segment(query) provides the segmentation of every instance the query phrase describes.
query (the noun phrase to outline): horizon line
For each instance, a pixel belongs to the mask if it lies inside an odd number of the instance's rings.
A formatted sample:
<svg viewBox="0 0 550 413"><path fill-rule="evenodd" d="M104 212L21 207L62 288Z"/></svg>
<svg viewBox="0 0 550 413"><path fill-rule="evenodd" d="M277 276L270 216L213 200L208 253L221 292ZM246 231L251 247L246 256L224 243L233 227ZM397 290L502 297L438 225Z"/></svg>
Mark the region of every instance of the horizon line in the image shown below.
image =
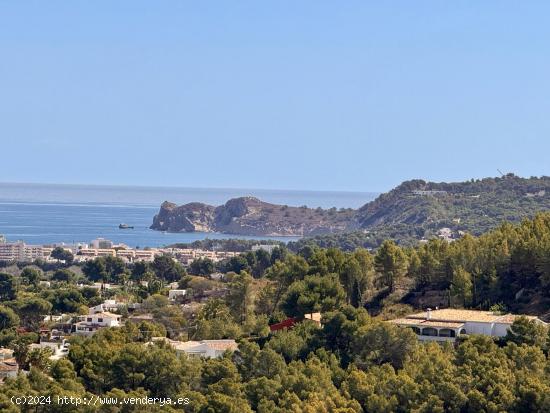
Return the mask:
<svg viewBox="0 0 550 413"><path fill-rule="evenodd" d="M292 189L272 188L218 187L183 186L171 185L152 185L120 184L101 184L79 183L25 182L14 182L0 181L0 185L25 185L73 187L118 188L153 189L183 189L206 190L220 190L243 191L251 190L256 191L288 192L307 193L337 193L360 194L379 194L385 191L370 191L348 190L313 189Z"/></svg>

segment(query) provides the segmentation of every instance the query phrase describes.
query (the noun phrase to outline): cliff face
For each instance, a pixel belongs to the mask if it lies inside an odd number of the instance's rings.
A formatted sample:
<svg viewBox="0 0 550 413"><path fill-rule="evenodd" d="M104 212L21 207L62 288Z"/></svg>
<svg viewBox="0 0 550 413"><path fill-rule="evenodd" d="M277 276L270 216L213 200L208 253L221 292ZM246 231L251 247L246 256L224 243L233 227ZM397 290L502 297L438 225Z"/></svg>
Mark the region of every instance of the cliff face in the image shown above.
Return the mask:
<svg viewBox="0 0 550 413"><path fill-rule="evenodd" d="M206 204L198 203L190 203L185 205L179 206L173 203L165 202L161 206L159 212L154 218L153 225L149 228L157 230L173 232L212 232L214 214L215 208Z"/></svg>
<svg viewBox="0 0 550 413"><path fill-rule="evenodd" d="M154 218L151 229L173 232L218 232L242 235L277 236L302 236L324 234L344 231L350 228L353 215L353 210L339 211L286 206L267 203L253 197L242 197L229 200L226 204L216 207L200 203L192 203L179 206L169 202L164 202L161 206L160 211Z"/></svg>

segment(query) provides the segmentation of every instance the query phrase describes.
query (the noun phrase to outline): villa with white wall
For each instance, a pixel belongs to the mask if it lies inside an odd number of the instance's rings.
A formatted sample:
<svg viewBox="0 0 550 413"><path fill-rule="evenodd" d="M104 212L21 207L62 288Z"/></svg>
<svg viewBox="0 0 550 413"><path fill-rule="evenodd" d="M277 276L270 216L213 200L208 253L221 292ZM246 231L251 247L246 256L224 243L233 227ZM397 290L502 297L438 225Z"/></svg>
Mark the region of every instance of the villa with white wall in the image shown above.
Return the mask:
<svg viewBox="0 0 550 413"><path fill-rule="evenodd" d="M516 318L521 317L520 315L506 314L500 314L489 311L454 309L449 308L447 309L439 309L433 310L429 309L425 312L410 315L403 318L395 319L389 321L401 327L411 328L417 335L419 341L449 341L454 342L459 335L478 334L496 337L502 337L506 336L508 330ZM539 323L546 324L541 320L533 316L523 316L529 319L535 320Z"/></svg>
<svg viewBox="0 0 550 413"><path fill-rule="evenodd" d="M104 328L113 327L118 327L121 325L120 320L122 315L115 314L108 312L101 312L97 313L79 316L79 321L75 325L75 334L79 335L90 336L92 335L100 329Z"/></svg>
<svg viewBox="0 0 550 413"><path fill-rule="evenodd" d="M205 340L197 341L187 341L185 342L173 340L163 337L154 337L149 344L160 341L164 341L168 344L175 350L177 355L180 356L184 354L190 357L219 358L227 351L236 351L239 345L232 339Z"/></svg>

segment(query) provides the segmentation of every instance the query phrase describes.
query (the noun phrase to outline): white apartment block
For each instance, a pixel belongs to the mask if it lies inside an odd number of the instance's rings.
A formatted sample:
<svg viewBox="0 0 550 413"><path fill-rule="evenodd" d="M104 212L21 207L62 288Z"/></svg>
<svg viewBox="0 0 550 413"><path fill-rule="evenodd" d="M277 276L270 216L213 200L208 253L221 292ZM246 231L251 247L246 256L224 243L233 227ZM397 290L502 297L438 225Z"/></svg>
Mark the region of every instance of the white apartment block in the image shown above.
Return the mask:
<svg viewBox="0 0 550 413"><path fill-rule="evenodd" d="M28 245L21 241L11 242L0 243L0 261L8 261L31 262L37 259L41 259L48 260L53 249L46 247L34 245Z"/></svg>
<svg viewBox="0 0 550 413"><path fill-rule="evenodd" d="M221 261L221 260L233 257L240 253L225 251L212 251L197 249L192 249L173 248L169 249L164 249L160 252L171 254L182 264L187 265L191 264L194 260L202 258L207 258L215 262Z"/></svg>
<svg viewBox="0 0 550 413"><path fill-rule="evenodd" d="M141 261L152 262L156 256L162 254L157 250L155 249L147 250L125 249L103 248L81 248L75 257L75 260L82 261L92 260L98 257L104 257L108 256L117 257L129 262Z"/></svg>

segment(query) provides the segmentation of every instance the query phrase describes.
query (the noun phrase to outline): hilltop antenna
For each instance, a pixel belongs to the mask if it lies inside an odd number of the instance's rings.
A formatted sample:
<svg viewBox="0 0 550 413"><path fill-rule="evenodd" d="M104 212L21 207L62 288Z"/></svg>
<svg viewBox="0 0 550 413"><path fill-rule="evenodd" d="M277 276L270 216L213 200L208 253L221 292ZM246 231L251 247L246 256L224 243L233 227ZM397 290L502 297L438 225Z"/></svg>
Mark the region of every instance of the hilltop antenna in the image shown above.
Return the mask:
<svg viewBox="0 0 550 413"><path fill-rule="evenodd" d="M497 171L501 174L504 179L505 175L501 170L497 168Z"/></svg>

